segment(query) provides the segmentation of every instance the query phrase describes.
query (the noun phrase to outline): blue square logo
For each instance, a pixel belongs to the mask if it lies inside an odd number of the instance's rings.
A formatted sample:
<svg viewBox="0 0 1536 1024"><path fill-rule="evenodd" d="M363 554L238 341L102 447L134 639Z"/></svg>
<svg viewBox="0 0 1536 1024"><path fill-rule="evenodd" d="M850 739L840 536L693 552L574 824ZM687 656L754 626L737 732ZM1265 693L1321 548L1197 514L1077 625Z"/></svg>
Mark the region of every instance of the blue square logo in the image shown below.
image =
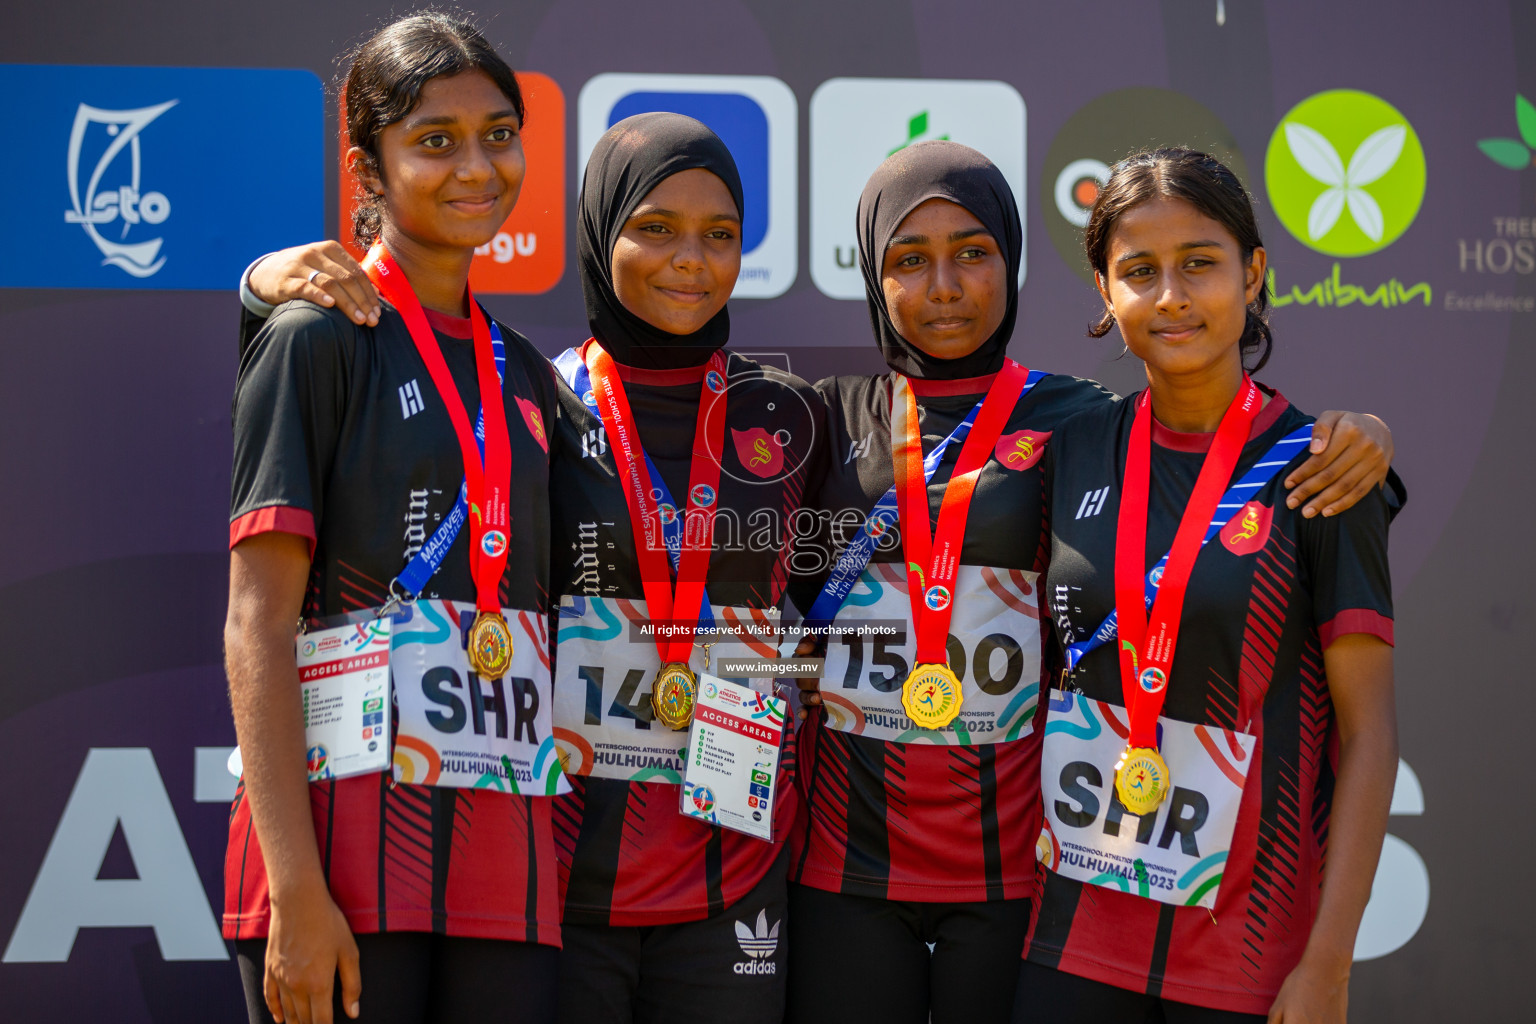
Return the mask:
<svg viewBox="0 0 1536 1024"><path fill-rule="evenodd" d="M256 255L323 235L323 92L318 78L308 71L0 65L0 88L29 100L17 109L16 137L28 139L29 159L13 158L0 165L0 189L36 199L12 209L7 229L26 243L0 251L0 287L233 289L244 266Z"/></svg>
<svg viewBox="0 0 1536 1024"><path fill-rule="evenodd" d="M737 297L772 297L784 293L795 280L797 253L797 106L792 92L778 79L755 76L600 74L585 84L579 98L580 170L604 131L628 116L651 111L670 111L696 118L717 133L731 151L742 180L744 200L742 270L733 294Z"/></svg>

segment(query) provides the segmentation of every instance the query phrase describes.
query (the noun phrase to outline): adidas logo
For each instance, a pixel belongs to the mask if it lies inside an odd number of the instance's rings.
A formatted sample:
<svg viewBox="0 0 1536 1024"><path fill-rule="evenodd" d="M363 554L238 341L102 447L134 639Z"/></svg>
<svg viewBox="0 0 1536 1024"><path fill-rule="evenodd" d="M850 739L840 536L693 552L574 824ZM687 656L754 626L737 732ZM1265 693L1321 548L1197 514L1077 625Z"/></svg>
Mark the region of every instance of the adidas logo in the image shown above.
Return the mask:
<svg viewBox="0 0 1536 1024"><path fill-rule="evenodd" d="M769 928L765 909L759 912L755 929L740 921L734 922L738 943L742 951L749 959L735 964L733 968L734 973L751 975L776 974L777 964L771 959L776 951L780 922L776 922Z"/></svg>
<svg viewBox="0 0 1536 1024"><path fill-rule="evenodd" d="M1098 515L1102 509L1109 490L1108 486L1100 489L1086 492L1082 499L1078 510L1074 518L1080 520Z"/></svg>

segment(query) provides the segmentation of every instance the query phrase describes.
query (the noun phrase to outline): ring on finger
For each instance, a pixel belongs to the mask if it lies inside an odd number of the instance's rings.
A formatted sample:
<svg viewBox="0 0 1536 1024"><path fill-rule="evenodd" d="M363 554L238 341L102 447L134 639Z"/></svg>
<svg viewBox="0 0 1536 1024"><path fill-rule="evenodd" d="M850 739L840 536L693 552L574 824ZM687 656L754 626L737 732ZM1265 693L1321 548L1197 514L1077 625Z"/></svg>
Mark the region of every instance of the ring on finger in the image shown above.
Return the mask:
<svg viewBox="0 0 1536 1024"><path fill-rule="evenodd" d="M314 284L315 278L319 275L320 271L319 267L311 270L307 276L307 280L310 284Z"/></svg>

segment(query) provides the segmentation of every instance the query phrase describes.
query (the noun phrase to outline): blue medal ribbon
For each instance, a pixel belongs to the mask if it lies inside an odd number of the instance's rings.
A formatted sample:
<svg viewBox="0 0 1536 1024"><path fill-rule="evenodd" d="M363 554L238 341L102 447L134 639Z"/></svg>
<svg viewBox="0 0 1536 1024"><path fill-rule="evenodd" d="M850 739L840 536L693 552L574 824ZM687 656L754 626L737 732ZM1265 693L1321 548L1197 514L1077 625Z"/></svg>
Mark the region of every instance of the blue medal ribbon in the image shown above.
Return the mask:
<svg viewBox="0 0 1536 1024"><path fill-rule="evenodd" d="M389 585L390 598L385 607L386 612L392 610L395 605L412 603L439 569L469 516L466 481L461 483L455 504L432 535ZM492 351L498 378L504 387L505 365L505 346L496 321L487 316L492 344ZM483 400L475 425L475 437L483 459L485 439Z"/></svg>
<svg viewBox="0 0 1536 1024"><path fill-rule="evenodd" d="M897 490L894 485L878 500L866 518L864 524L835 563L830 575L805 618L805 625L812 629L824 627L832 622L861 574L869 563L878 540L890 527L899 521ZM930 482L950 443L964 443L985 400L975 405L950 434L939 442L923 460L924 483ZM1029 371L1020 399L1050 373L1043 371Z"/></svg>
<svg viewBox="0 0 1536 1024"><path fill-rule="evenodd" d="M663 509L673 510L669 519L665 514L660 517L664 545L674 572L678 571L685 524L684 508L674 500L664 479L648 453L642 451L658 505ZM561 377L601 423L601 416L586 364L577 348L568 348L552 361ZM700 606L699 627L713 630L715 623L707 588Z"/></svg>
<svg viewBox="0 0 1536 1024"><path fill-rule="evenodd" d="M1291 461L1299 447L1310 443L1313 425L1307 423L1281 438L1244 474L1223 494L1201 544L1202 548L1230 521L1231 517L1249 501L1254 493L1268 483L1282 467ZM1112 642L1118 635L1117 612L1111 611L1089 639L1066 647L1066 673L1072 672L1086 655L1106 643ZM1157 594L1168 557L1165 553L1148 573L1145 582L1145 599L1147 607L1151 608Z"/></svg>

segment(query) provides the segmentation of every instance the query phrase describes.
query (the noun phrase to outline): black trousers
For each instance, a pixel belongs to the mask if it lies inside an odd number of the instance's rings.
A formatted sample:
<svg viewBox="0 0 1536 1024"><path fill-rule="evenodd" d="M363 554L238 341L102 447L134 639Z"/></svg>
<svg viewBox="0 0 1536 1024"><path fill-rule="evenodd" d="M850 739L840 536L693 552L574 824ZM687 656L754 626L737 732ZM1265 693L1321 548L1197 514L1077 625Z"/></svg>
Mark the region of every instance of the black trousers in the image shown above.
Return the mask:
<svg viewBox="0 0 1536 1024"><path fill-rule="evenodd" d="M839 894L793 884L789 886L791 927L788 1024L839 1024L867 1020L890 1024L1007 1024L1012 1010L1017 976L1030 917L1029 899L974 903L929 903L885 900Z"/></svg>
<svg viewBox="0 0 1536 1024"><path fill-rule="evenodd" d="M559 988L559 1022L568 1024L779 1024L783 1018L786 970L786 853L745 897L715 916L685 923L629 927L564 923Z"/></svg>
<svg viewBox="0 0 1536 1024"><path fill-rule="evenodd" d="M359 1024L524 1024L542 1024L554 1020L559 949L548 945L405 932L356 935L362 984ZM250 1024L272 1024L263 989L265 938L235 942ZM350 1021L342 1008L339 977L333 995L333 1021L338 1024Z"/></svg>
<svg viewBox="0 0 1536 1024"><path fill-rule="evenodd" d="M1251 1015L1180 1003L1121 988L1026 961L1019 978L1013 1024L1071 1024L1077 1022L1096 1024L1264 1024L1268 1015Z"/></svg>

